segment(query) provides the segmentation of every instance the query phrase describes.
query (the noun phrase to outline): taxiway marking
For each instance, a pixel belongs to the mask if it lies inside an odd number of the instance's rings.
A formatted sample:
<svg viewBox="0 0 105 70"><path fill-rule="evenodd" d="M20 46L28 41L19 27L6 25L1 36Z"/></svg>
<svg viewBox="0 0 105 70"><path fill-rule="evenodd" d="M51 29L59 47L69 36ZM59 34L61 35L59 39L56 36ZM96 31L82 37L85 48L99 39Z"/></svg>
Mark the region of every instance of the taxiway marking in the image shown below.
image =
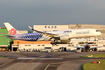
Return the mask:
<svg viewBox="0 0 105 70"><path fill-rule="evenodd" d="M40 58L28 57L20 57L16 59L64 59L62 58Z"/></svg>
<svg viewBox="0 0 105 70"><path fill-rule="evenodd" d="M34 59L30 60L30 61L19 68L16 70L18 70L22 68L31 63Z"/></svg>
<svg viewBox="0 0 105 70"><path fill-rule="evenodd" d="M48 68L50 64L48 64L45 68L44 70L48 70L46 69Z"/></svg>

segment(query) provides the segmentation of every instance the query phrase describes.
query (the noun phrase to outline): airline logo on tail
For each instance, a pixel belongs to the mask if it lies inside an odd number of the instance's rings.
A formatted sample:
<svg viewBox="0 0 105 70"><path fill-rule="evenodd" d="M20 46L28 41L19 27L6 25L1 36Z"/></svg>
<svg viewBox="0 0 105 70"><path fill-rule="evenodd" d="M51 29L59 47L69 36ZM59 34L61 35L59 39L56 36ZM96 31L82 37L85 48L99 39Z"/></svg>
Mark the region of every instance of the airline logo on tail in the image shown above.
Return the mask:
<svg viewBox="0 0 105 70"><path fill-rule="evenodd" d="M17 32L19 31L15 29L12 25L7 22L3 24L6 26L6 27L10 35L19 35L21 33Z"/></svg>
<svg viewBox="0 0 105 70"><path fill-rule="evenodd" d="M15 30L17 29L11 28L13 29L9 30L10 35L15 35L17 31Z"/></svg>

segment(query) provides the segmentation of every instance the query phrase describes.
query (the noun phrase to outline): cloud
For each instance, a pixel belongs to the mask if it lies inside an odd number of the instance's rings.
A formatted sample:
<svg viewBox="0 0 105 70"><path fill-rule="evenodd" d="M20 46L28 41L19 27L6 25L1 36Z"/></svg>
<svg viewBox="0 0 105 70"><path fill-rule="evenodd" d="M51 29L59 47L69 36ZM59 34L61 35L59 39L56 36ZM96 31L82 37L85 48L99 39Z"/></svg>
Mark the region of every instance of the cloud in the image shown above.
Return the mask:
<svg viewBox="0 0 105 70"><path fill-rule="evenodd" d="M21 28L22 26L23 28L23 26L27 28L28 25L31 24L29 25L40 24L61 24L78 23L98 23L96 24L100 23L104 24L105 22L104 17L105 19L105 3L104 5L105 1L103 0L0 0L0 19L1 19L0 23L7 22L7 21ZM23 25L21 25L21 24L25 24ZM19 26L18 24L19 24L20 24Z"/></svg>

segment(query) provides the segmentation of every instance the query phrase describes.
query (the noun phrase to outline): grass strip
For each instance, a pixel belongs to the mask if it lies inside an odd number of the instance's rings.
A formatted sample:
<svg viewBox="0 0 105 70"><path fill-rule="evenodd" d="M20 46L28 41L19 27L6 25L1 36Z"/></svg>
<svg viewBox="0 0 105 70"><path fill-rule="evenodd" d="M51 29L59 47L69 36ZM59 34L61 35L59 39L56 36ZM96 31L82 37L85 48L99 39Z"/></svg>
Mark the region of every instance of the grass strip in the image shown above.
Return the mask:
<svg viewBox="0 0 105 70"><path fill-rule="evenodd" d="M85 57L91 58L89 57L96 58L105 58L105 54L92 54L88 55L82 56L83 57L87 58Z"/></svg>
<svg viewBox="0 0 105 70"><path fill-rule="evenodd" d="M105 60L98 60L96 61L101 63L94 63L95 61L87 63L83 65L83 70L105 70Z"/></svg>
<svg viewBox="0 0 105 70"><path fill-rule="evenodd" d="M4 57L6 56L0 55L0 57Z"/></svg>

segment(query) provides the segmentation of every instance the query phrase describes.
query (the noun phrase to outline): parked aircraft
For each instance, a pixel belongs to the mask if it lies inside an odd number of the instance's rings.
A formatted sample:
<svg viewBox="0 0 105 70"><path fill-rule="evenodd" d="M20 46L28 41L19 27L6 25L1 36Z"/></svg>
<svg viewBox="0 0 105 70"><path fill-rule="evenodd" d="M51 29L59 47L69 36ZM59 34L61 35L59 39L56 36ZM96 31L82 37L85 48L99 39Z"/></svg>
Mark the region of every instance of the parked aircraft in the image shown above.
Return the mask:
<svg viewBox="0 0 105 70"><path fill-rule="evenodd" d="M102 34L101 32L96 29L90 29L92 28L84 29L75 29L65 30L51 31L47 32L43 32L36 30L35 30L29 26L29 28L33 30L34 31L36 32L34 33L29 33L23 34L19 33L19 31L15 29L12 25L8 23L4 23L4 24L6 27L10 35L11 36L7 36L10 37L8 38L21 40L32 41L36 41L41 39L39 38L42 38L44 36L48 37L49 40L53 40L55 42L58 40L62 41L67 40L69 40L73 38L77 38L90 37L96 37Z"/></svg>
<svg viewBox="0 0 105 70"><path fill-rule="evenodd" d="M97 51L97 50L102 48L103 47L105 46L98 46L96 45L92 46L91 44L87 44L81 47L77 46L79 47L74 47L78 49L77 50L85 52L88 51L86 52L91 51Z"/></svg>

